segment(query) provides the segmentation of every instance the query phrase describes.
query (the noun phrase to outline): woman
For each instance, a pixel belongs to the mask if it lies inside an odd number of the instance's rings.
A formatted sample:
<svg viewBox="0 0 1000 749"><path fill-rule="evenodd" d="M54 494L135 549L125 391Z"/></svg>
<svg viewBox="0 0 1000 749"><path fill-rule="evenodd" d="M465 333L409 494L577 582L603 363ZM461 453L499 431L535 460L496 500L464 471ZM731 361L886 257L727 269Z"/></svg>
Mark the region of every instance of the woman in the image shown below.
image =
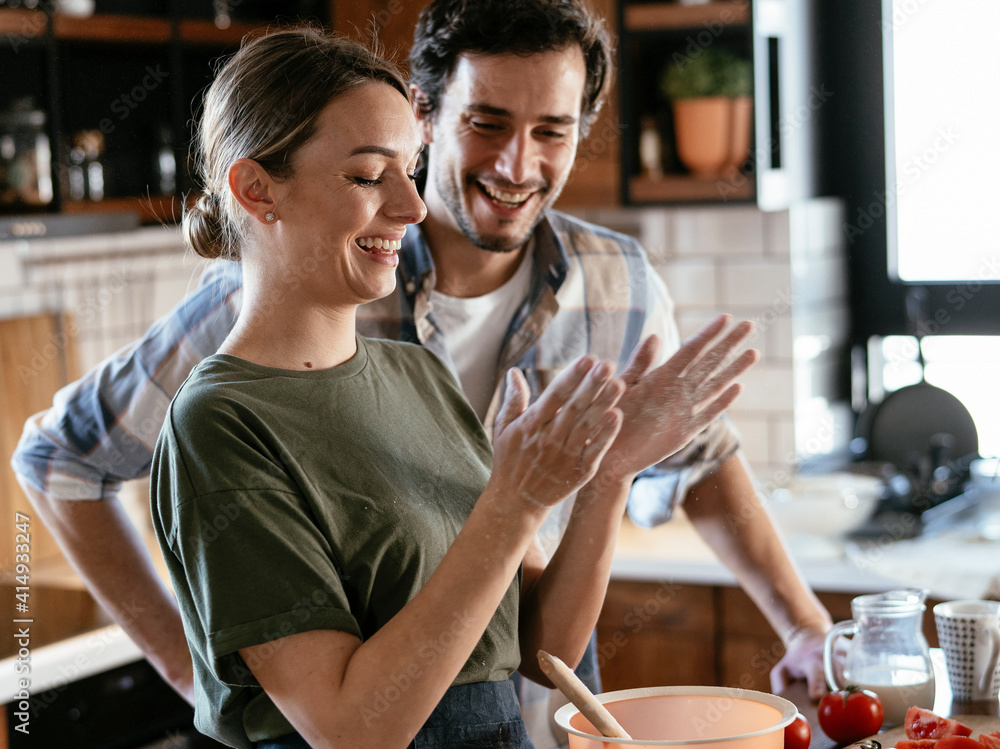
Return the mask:
<svg viewBox="0 0 1000 749"><path fill-rule="evenodd" d="M201 256L238 258L243 264L244 294L240 319L218 353L194 369L172 404L153 460L154 524L179 601L194 662L198 729L238 747L407 746L529 746L508 676L517 668L544 684L533 655L541 647L574 664L584 651L603 598L613 544L633 473L632 460L609 454L624 418L616 405L626 388L639 390L656 345L644 345L622 381L604 364L585 356L561 375L530 408L524 377L512 370L492 447L454 379L433 354L417 346L359 338L354 326L356 306L392 292L400 238L425 213L411 178L421 146L403 80L392 66L355 44L306 29L276 32L249 42L223 68L207 94L198 138L205 195L184 218L188 241ZM547 565L532 540L550 507L580 490L564 543Z"/></svg>

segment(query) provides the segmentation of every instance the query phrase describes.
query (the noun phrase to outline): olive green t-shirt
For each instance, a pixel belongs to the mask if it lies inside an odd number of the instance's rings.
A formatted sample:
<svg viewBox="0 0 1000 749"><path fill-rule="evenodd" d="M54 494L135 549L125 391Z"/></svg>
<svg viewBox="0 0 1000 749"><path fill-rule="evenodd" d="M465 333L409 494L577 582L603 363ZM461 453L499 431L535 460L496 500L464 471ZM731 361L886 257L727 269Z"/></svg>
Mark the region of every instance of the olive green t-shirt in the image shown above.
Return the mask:
<svg viewBox="0 0 1000 749"><path fill-rule="evenodd" d="M292 728L256 682L237 650L308 630L335 629L367 639L399 611L428 580L469 515L489 476L492 452L487 436L451 374L429 350L411 344L359 338L357 355L338 367L320 371L292 371L261 366L227 355L212 355L193 370L173 401L157 445L152 465L153 523L177 595L194 661L196 689L196 726L203 732L238 747L291 732ZM513 580L504 600L454 684L506 679L517 666L517 584ZM452 623L445 634L411 654L400 655L399 681L435 660L450 643L450 632L464 626L462 606L439 614ZM385 709L373 694L373 715Z"/></svg>

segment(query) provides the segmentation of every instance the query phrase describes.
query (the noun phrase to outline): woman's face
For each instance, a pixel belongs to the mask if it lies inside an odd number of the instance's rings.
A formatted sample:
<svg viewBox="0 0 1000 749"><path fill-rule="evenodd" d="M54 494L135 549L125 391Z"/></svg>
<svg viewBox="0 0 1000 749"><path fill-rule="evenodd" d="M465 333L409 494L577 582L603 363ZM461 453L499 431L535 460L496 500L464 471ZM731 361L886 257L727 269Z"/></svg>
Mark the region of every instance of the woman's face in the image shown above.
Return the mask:
<svg viewBox="0 0 1000 749"><path fill-rule="evenodd" d="M281 263L279 271L295 282L295 294L307 294L307 303L335 308L360 304L389 295L394 290L398 248L408 225L422 221L426 212L412 179L422 142L408 100L388 84L371 82L335 99L320 114L315 135L294 156L293 177L276 185L276 222L273 226L278 247L264 248L264 263Z"/></svg>

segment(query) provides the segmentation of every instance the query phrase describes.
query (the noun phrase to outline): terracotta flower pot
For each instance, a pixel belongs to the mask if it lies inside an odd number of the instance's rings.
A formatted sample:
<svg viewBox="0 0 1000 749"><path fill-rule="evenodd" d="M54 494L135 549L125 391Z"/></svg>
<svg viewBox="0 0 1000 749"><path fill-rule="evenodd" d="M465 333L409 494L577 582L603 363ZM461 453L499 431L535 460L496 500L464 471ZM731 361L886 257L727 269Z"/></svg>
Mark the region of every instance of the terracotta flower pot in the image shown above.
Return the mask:
<svg viewBox="0 0 1000 749"><path fill-rule="evenodd" d="M753 109L753 99L747 95L739 98L710 97L674 101L675 131L678 155L681 161L694 175L702 177L731 176L740 168L749 156L751 144Z"/></svg>
<svg viewBox="0 0 1000 749"><path fill-rule="evenodd" d="M753 106L753 99L749 96L742 96L732 99L732 109L729 158L723 169L723 173L727 176L734 176L747 159L750 153L752 132Z"/></svg>
<svg viewBox="0 0 1000 749"><path fill-rule="evenodd" d="M731 99L723 96L676 100L673 105L678 158L695 176L712 177L719 175L729 161L732 148L730 136L733 104Z"/></svg>

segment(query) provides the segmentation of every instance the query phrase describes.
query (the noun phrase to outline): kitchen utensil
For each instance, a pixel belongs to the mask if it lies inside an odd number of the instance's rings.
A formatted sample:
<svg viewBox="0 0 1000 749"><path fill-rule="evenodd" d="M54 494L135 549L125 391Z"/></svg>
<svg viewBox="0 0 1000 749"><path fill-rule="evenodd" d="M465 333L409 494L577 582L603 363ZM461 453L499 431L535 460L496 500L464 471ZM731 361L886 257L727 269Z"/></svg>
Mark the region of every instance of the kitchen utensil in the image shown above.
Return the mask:
<svg viewBox="0 0 1000 749"><path fill-rule="evenodd" d="M824 645L824 669L831 690L841 690L847 684L857 685L875 692L880 697L885 711L884 726L902 725L907 709L911 706L934 708L934 673L928 645L922 633L922 619L928 590L904 589L855 597L851 606L853 620L838 623L828 631ZM847 649L842 679L838 677L834 664L834 647L839 637L853 635Z"/></svg>
<svg viewBox="0 0 1000 749"><path fill-rule="evenodd" d="M842 472L829 474L796 476L788 483L774 490L768 500L767 507L778 525L787 534L805 534L810 536L829 537L839 536L855 529L866 521L874 510L884 488L884 482L877 477Z"/></svg>
<svg viewBox="0 0 1000 749"><path fill-rule="evenodd" d="M631 739L629 735L568 666L560 659L540 649L537 655L541 669L569 700L600 732L602 736Z"/></svg>
<svg viewBox="0 0 1000 749"><path fill-rule="evenodd" d="M933 608L939 641L944 652L947 671L954 699L960 701L996 700L1000 694L1000 602L981 600L958 600L939 604Z"/></svg>
<svg viewBox="0 0 1000 749"><path fill-rule="evenodd" d="M563 706L554 715L556 723L569 734L569 749L613 749L617 747L690 747L709 746L713 749L781 749L784 741L784 728L794 720L798 708L789 700L770 694L737 688L717 687L672 686L632 689L601 694L596 697L635 738L628 739L600 737L594 727L573 704Z"/></svg>

